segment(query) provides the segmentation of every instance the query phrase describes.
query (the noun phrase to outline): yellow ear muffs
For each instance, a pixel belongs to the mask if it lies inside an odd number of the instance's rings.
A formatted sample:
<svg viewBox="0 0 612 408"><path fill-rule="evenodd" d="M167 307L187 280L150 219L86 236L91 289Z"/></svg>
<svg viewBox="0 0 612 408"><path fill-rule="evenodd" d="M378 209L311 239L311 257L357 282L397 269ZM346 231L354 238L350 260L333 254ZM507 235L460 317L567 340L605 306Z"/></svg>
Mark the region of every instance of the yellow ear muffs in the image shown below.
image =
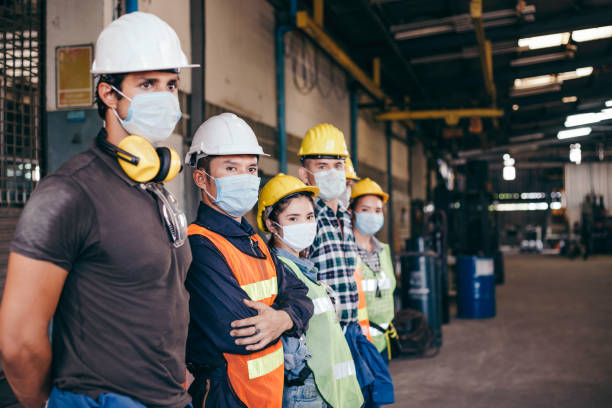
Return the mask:
<svg viewBox="0 0 612 408"><path fill-rule="evenodd" d="M140 136L130 135L122 140L118 146L119 149L116 153L120 165L126 174L132 179L138 182L147 182L153 180L160 170L160 158L157 153L155 148L147 140ZM138 158L135 164L130 156Z"/></svg>
<svg viewBox="0 0 612 408"><path fill-rule="evenodd" d="M166 182L172 180L182 169L182 162L177 152L170 148L164 147L155 148L150 142L141 136L131 135L125 138L116 146L106 140L102 132L97 139L98 146L106 153L117 158L120 165L124 172L133 180L142 183L151 181L158 182Z"/></svg>
<svg viewBox="0 0 612 408"><path fill-rule="evenodd" d="M158 172L152 181L161 182L166 182L171 180L175 178L178 173L182 170L182 162L177 152L170 148L164 147L158 147L156 150L160 160L160 167Z"/></svg>

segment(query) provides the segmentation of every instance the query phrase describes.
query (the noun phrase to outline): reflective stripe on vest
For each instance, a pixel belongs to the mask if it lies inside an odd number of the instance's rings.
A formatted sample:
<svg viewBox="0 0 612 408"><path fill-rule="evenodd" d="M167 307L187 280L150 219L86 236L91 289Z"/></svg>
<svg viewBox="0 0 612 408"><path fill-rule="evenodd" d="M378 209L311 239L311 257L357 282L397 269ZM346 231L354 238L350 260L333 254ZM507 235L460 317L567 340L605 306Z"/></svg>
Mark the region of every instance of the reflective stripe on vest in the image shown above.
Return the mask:
<svg viewBox="0 0 612 408"><path fill-rule="evenodd" d="M379 290L387 290L392 288L392 280L385 276L377 280L375 279L364 279L363 284L364 292L372 292L377 290L377 286Z"/></svg>
<svg viewBox="0 0 612 408"><path fill-rule="evenodd" d="M363 280L360 266L358 265L354 273L358 291L358 320L361 327L362 332L372 343L373 341L372 337L370 333L370 327L365 293L363 289Z"/></svg>
<svg viewBox="0 0 612 408"><path fill-rule="evenodd" d="M277 341L264 349L250 354L242 355L222 353L227 363L227 373L230 384L236 395L247 407L282 408L282 399L284 376L284 355L281 341ZM276 269L274 262L265 243L259 236L254 235L250 238L255 242L265 257L264 259L257 258L244 253L234 246L223 236L193 223L188 229L189 235L201 235L207 238L221 253L240 286L252 300L261 302L269 306L273 304L278 291ZM241 298L235 301L240 302Z"/></svg>
<svg viewBox="0 0 612 408"><path fill-rule="evenodd" d="M259 301L278 294L277 276L272 278L264 281L261 281L241 286L241 287L249 296L253 301Z"/></svg>
<svg viewBox="0 0 612 408"><path fill-rule="evenodd" d="M279 348L271 353L264 356L247 362L248 367L249 379L257 378L268 374L278 367L283 364L284 360L283 348Z"/></svg>
<svg viewBox="0 0 612 408"><path fill-rule="evenodd" d="M316 315L327 312L335 312L335 310L333 304L328 296L323 296L325 297L320 297L312 300L314 306L314 310L313 314Z"/></svg>
<svg viewBox="0 0 612 408"><path fill-rule="evenodd" d="M355 371L355 367L348 344L339 323L332 303L324 287L314 282L304 275L296 264L288 258L279 255L279 259L308 287L308 296L313 302L315 311L309 322L309 326L305 334L306 345L312 357L306 363L313 373L317 389L327 404L333 407L352 408L358 408L362 406L364 401Z"/></svg>
<svg viewBox="0 0 612 408"><path fill-rule="evenodd" d="M351 358L351 360L335 364L333 367L333 374L335 380L339 380L349 376L355 376L356 372L354 362Z"/></svg>
<svg viewBox="0 0 612 408"><path fill-rule="evenodd" d="M361 269L364 284L364 288L369 320L385 329L395 316L393 291L395 290L396 282L388 244L381 243L382 249L378 255L381 269L377 274L372 270L362 261L359 262ZM371 326L370 331L373 338L373 343L381 353L387 346L386 338L380 332ZM376 286L377 282L380 296L376 296Z"/></svg>

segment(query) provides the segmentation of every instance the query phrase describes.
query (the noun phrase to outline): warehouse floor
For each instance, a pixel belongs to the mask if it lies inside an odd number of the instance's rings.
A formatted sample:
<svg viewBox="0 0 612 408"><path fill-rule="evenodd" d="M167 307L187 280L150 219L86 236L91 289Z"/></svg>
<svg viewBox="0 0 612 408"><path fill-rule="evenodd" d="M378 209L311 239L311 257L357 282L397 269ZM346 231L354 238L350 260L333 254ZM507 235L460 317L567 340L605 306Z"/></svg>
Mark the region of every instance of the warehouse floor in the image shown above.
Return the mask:
<svg viewBox="0 0 612 408"><path fill-rule="evenodd" d="M497 317L491 320L468 320L454 319L443 328L444 344L439 355L432 359L391 361L391 368L396 394L396 407L440 408L519 407L612 407L612 257L592 257L587 261L535 255L517 256L505 257L506 283L497 287Z"/></svg>

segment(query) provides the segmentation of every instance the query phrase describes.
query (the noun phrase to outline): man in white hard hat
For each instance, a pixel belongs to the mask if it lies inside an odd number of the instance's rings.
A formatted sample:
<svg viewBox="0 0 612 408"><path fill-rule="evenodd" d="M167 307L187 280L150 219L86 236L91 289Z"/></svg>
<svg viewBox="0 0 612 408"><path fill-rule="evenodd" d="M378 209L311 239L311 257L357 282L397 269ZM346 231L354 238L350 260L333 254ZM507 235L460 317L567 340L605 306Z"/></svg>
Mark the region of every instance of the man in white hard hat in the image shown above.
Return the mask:
<svg viewBox="0 0 612 408"><path fill-rule="evenodd" d="M188 296L184 282L191 258L184 219L173 198L161 185L177 167L172 158L177 154L154 145L170 136L180 116L177 94L179 68L190 68L173 28L154 15L136 12L122 16L104 29L98 38L92 72L100 77L96 90L98 109L105 123L91 149L71 159L57 171L42 180L22 213L11 248L6 285L0 315L0 346L3 369L23 407L42 407L48 399L48 407L162 407L183 408L190 405L190 397L182 385L185 380L185 349L188 321ZM52 343L48 337L48 326L53 316Z"/></svg>
<svg viewBox="0 0 612 408"><path fill-rule="evenodd" d="M284 376L281 335L301 337L313 312L313 305L302 282L284 268L243 216L257 203L259 192L258 157L265 155L252 130L245 121L230 113L224 113L209 119L197 129L185 162L194 167L193 180L203 193L196 221L188 227L193 260L185 285L190 293L190 322L187 349L188 367L196 379L190 390L195 406L199 407L204 399L207 407L219 408L236 407L281 408Z"/></svg>

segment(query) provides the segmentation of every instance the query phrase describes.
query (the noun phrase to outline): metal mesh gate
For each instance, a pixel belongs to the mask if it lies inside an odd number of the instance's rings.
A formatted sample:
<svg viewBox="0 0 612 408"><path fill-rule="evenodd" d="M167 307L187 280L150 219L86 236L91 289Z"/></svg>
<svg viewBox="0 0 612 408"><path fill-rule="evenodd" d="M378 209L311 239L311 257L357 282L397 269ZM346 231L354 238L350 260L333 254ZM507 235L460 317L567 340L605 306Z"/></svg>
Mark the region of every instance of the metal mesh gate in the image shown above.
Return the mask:
<svg viewBox="0 0 612 408"><path fill-rule="evenodd" d="M42 77L43 27L43 14L44 0L0 0L0 209L23 207L41 176L40 159L43 89Z"/></svg>

